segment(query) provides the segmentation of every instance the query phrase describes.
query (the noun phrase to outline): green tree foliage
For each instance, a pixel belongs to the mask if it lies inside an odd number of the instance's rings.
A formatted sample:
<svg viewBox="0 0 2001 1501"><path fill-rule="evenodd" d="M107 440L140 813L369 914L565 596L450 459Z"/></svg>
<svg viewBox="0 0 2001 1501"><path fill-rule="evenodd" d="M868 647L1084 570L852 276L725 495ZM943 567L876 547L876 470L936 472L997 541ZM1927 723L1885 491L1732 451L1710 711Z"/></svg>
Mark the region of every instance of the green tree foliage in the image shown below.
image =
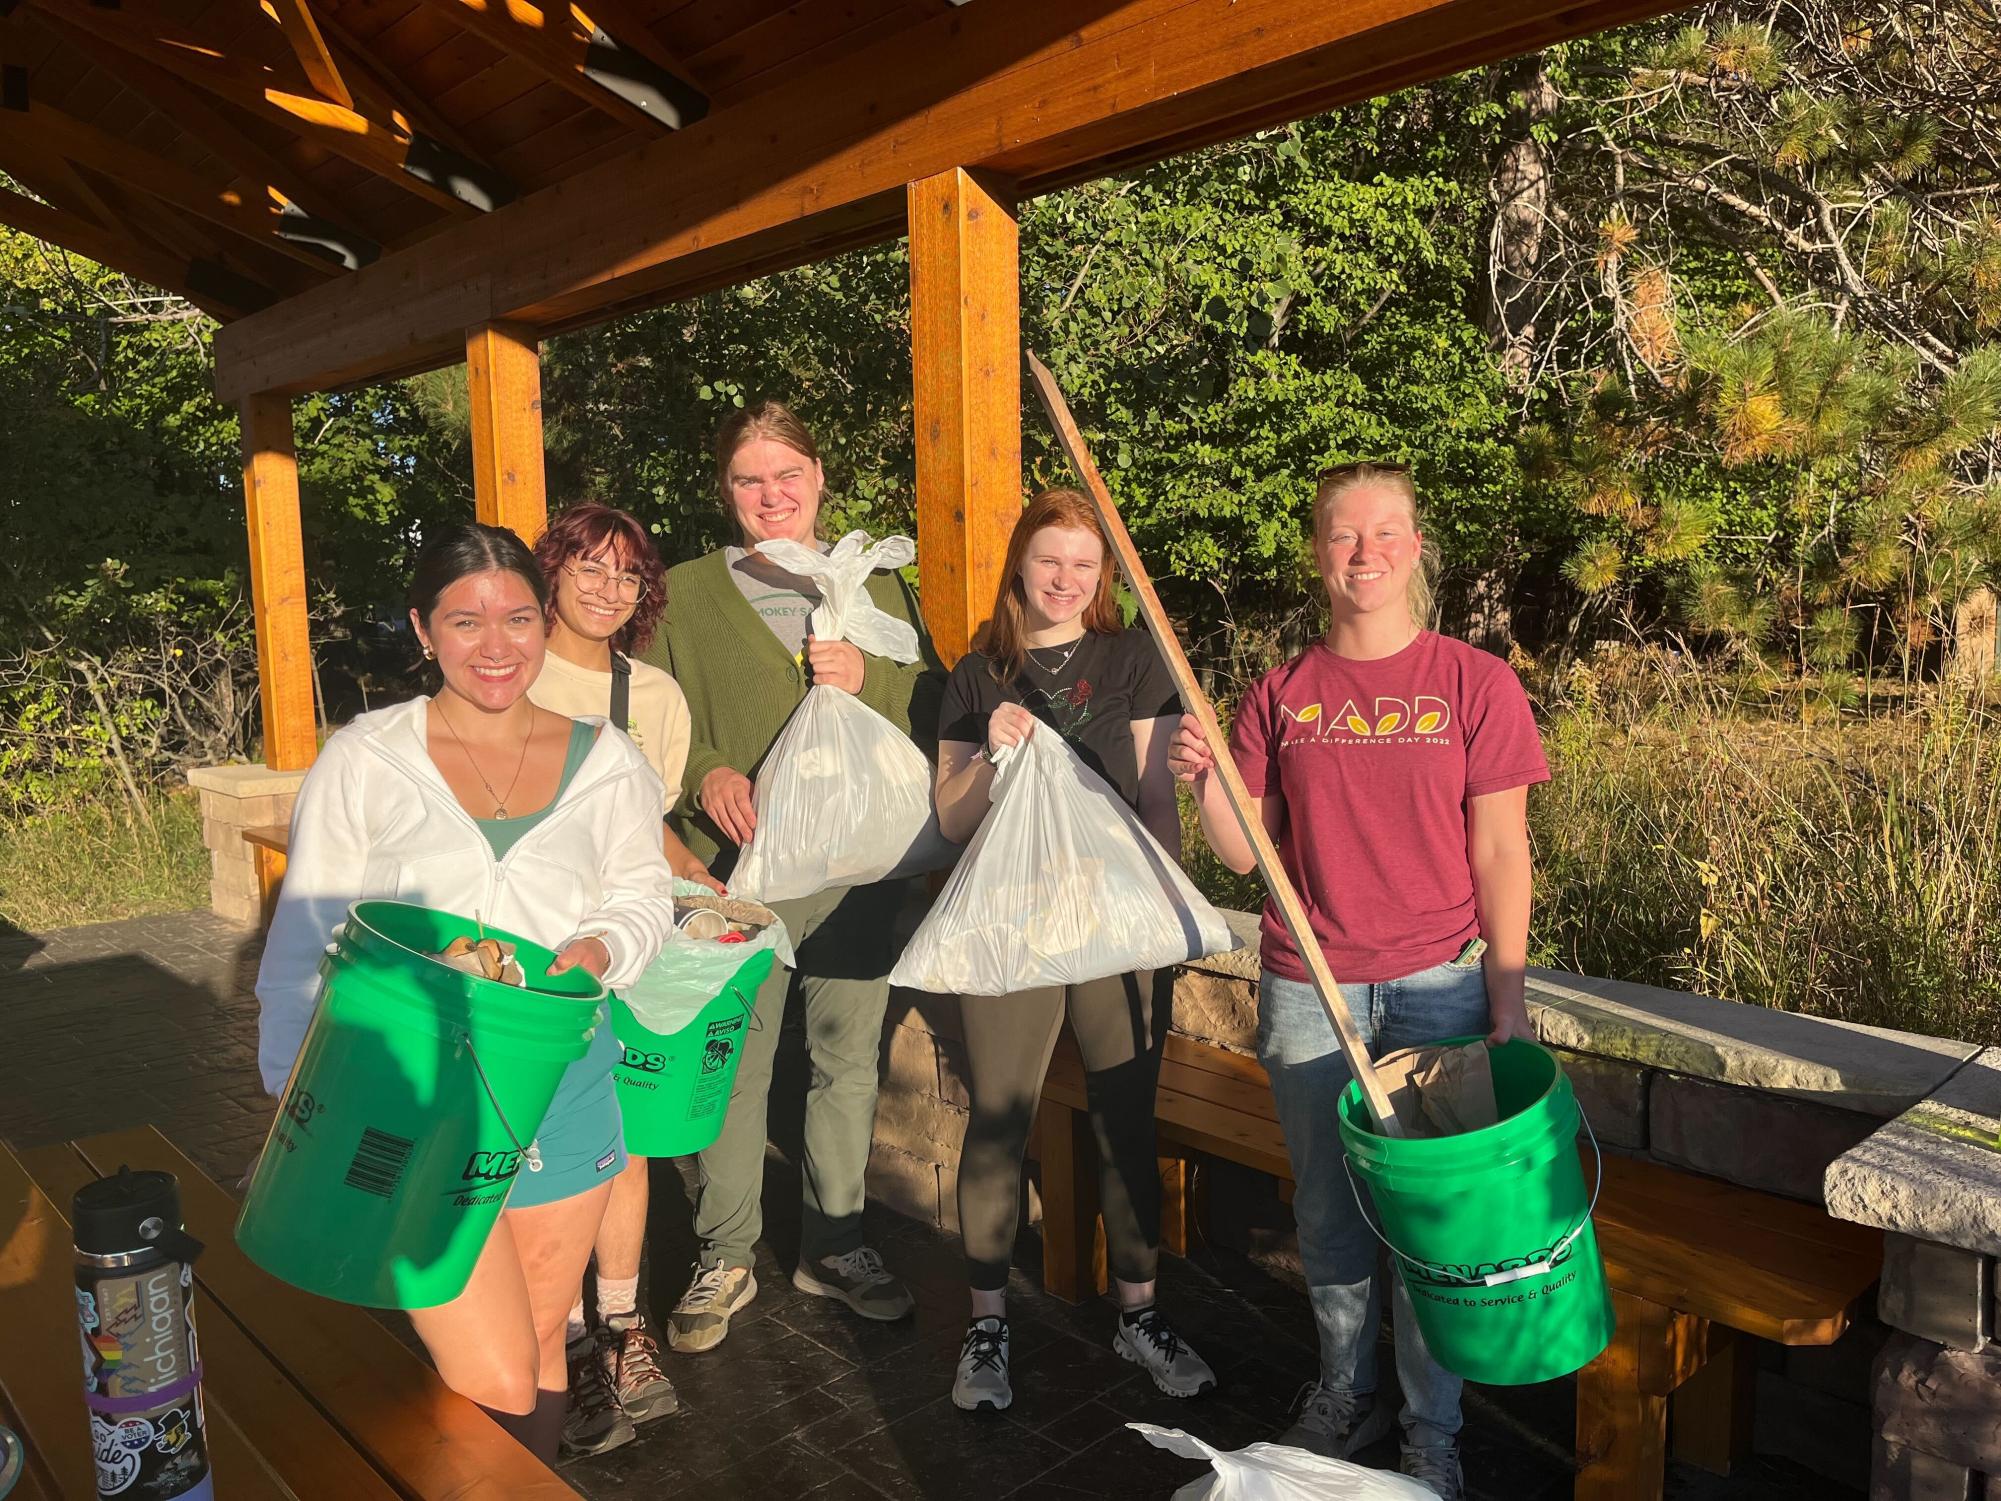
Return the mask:
<svg viewBox="0 0 2001 1501"><path fill-rule="evenodd" d="M1838 6L1791 0L1766 9L1714 3L1681 20L1570 46L1547 63L1561 97L1546 244L1531 283L1565 331L1545 346L1522 449L1526 469L1580 517L1564 576L1582 593L1691 625L1759 662L1772 654L1797 671L1841 673L1867 654L1919 662L1969 595L1992 586L2001 552L2001 160L2001 17L1980 0Z"/></svg>

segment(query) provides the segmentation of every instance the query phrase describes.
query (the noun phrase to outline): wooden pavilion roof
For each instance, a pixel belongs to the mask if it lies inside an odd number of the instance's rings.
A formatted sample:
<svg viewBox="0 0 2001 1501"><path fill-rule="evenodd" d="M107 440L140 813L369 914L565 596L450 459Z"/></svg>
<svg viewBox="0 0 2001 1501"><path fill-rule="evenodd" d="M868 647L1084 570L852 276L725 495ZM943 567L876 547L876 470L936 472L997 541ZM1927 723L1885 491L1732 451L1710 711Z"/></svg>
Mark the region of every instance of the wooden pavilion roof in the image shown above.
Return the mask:
<svg viewBox="0 0 2001 1501"><path fill-rule="evenodd" d="M0 195L0 220L192 299L229 325L217 342L221 395L299 391L416 370L463 358L466 326L506 318L547 333L904 232L907 183L953 167L992 172L1030 194L1670 8L1660 0L718 0L437 0L0 0L0 168L35 196Z"/></svg>

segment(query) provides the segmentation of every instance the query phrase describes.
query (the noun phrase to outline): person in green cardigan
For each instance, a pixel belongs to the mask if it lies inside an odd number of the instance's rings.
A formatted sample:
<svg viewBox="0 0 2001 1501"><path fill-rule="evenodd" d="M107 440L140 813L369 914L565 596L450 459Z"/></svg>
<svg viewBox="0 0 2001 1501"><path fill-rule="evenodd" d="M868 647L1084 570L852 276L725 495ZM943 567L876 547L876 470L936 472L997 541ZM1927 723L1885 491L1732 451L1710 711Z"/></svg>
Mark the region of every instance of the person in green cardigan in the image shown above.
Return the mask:
<svg viewBox="0 0 2001 1501"><path fill-rule="evenodd" d="M908 584L896 573L873 574L867 586L877 606L916 627L922 654L909 666L865 654L849 642L813 640L808 619L819 598L814 583L777 567L751 548L774 537L815 545L825 478L812 435L787 407L763 400L735 412L717 437L717 477L723 508L740 533L740 543L672 568L666 579L667 607L648 660L671 674L687 696L692 727L683 788L672 815L676 832L717 875L725 875L756 826L752 778L809 685L829 684L853 693L903 731L936 725L944 675ZM838 1299L865 1318L894 1321L911 1313L914 1300L863 1235L864 1181L877 1098L879 1048L899 912L910 884L898 879L773 904L796 946L798 973L777 966L759 992L721 1136L701 1157L695 1224L701 1247L693 1279L668 1320L668 1343L679 1352L709 1350L725 1339L732 1315L755 1297L754 1246L759 1236L768 1097L780 1024L796 981L812 1066L805 1109L801 1251L793 1283L805 1292ZM935 740L921 731L912 738L935 759Z"/></svg>

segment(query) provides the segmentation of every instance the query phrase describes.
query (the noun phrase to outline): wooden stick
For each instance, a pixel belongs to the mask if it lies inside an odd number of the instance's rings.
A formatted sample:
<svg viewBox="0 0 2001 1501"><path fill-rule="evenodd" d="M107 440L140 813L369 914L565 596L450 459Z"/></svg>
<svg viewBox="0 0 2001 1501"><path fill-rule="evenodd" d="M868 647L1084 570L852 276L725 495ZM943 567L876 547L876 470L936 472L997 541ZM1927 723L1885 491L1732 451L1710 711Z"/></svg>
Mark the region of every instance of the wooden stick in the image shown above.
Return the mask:
<svg viewBox="0 0 2001 1501"><path fill-rule="evenodd" d="M1214 710L1204 694L1060 390L1046 366L1031 351L1026 357L1032 382L1063 449L1084 484L1120 566L1139 601L1142 612L1189 712L1194 715L1215 755L1215 766L1228 802L1251 847L1257 865L1300 954L1352 1072L1359 1083L1380 1135L1400 1137L1404 1134L1319 945L1305 911L1235 765Z"/></svg>

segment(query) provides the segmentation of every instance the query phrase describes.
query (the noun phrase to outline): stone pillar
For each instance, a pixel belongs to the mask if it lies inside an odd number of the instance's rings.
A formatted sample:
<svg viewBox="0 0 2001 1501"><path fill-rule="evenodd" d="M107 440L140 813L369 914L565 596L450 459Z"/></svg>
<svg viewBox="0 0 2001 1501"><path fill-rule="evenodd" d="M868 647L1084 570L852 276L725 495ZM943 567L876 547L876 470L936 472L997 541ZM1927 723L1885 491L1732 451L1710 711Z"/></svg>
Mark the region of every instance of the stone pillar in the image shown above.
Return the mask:
<svg viewBox="0 0 2001 1501"><path fill-rule="evenodd" d="M1928 1096L1828 1166L1824 1187L1831 1214L1887 1231L1878 1309L1882 1321L1896 1330L1875 1363L1873 1400L1875 1428L1870 1487L1871 1501L1963 1501L2001 1493L1994 1478L2001 1475L2001 1346L1995 1346L1995 1260L2001 1256L2001 1161L1991 1144L2001 1137L2001 1048L1982 1049Z"/></svg>
<svg viewBox="0 0 2001 1501"><path fill-rule="evenodd" d="M288 827L294 800L306 774L303 770L276 771L259 764L231 765L191 769L186 779L200 794L203 819L203 837L212 859L211 909L218 915L250 927L266 919L267 887L275 890L276 878L282 871L282 855L249 843L245 836L251 830Z"/></svg>

